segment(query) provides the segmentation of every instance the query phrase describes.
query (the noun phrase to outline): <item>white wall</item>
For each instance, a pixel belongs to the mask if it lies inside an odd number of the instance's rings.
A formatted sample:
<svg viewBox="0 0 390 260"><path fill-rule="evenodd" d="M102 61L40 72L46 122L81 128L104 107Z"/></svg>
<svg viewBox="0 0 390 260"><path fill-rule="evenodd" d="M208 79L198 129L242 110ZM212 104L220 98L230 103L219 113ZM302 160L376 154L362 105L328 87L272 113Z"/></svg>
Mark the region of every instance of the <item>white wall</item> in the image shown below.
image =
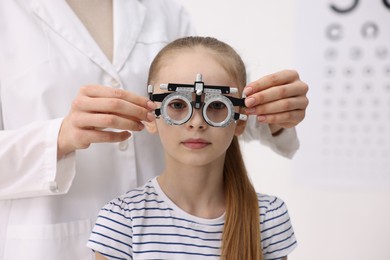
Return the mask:
<svg viewBox="0 0 390 260"><path fill-rule="evenodd" d="M382 260L390 259L386 249L390 248L390 192L383 189L365 188L353 188L347 189L326 186L321 188L309 186L294 179L292 161L281 157L271 152L267 148L259 147L258 143L250 143L243 147L246 160L251 176L258 191L276 195L284 199L288 206L298 241L298 247L288 258L292 260L365 260L369 259ZM187 7L194 21L200 35L207 35L216 37L227 42L237 49L247 63L248 68L254 78L285 68L291 68L292 64L294 33L294 15L295 1L269 0L244 0L240 1L226 0L177 0Z"/></svg>

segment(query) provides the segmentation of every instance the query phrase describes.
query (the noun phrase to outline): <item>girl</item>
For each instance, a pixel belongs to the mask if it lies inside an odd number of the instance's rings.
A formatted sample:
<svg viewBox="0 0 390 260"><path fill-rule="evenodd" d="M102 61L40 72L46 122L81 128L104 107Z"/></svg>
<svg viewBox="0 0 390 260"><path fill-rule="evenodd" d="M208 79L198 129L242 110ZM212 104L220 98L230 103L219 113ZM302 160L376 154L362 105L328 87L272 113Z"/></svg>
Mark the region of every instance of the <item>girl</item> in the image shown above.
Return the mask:
<svg viewBox="0 0 390 260"><path fill-rule="evenodd" d="M149 83L156 88L150 97L162 102L157 114L161 114L156 121L147 124L147 129L153 133L158 133L165 152L165 169L160 176L151 180L141 188L132 190L107 204L100 212L88 244L96 253L96 259L230 259L234 260L287 259L287 255L296 247L296 241L285 203L276 197L256 193L246 172L237 137L244 132L246 122L235 117L235 122L218 120L218 115L229 112L227 99L240 103L238 98L246 83L246 73L244 64L238 54L228 45L213 38L205 37L188 37L174 41L161 50L152 63L149 74ZM226 95L212 93L207 97L207 86L236 86L239 92ZM164 90L156 87L169 82L179 83L182 88ZM189 94L182 90L189 86L194 86L199 92ZM194 85L194 77L197 73L201 73L205 82L198 76ZM238 108L233 108L232 112L238 115ZM218 91L223 87L215 87L213 91ZM185 101L186 97L192 99L190 103ZM190 115L186 119L180 114ZM197 99L203 91L201 100ZM179 93L172 96L168 93Z"/></svg>

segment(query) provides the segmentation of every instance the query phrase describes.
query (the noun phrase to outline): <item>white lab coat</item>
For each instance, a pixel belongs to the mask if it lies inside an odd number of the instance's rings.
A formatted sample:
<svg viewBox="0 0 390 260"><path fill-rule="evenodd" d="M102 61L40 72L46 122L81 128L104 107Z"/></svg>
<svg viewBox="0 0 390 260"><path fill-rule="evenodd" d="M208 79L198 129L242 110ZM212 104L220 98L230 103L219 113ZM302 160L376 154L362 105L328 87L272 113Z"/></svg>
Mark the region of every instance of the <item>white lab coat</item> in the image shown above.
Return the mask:
<svg viewBox="0 0 390 260"><path fill-rule="evenodd" d="M134 133L129 140L114 144L93 144L88 149L75 152L57 161L57 138L62 119L68 112L80 86L88 84L101 84L116 88L121 88L146 96L146 80L148 67L155 54L167 43L176 38L194 33L187 14L179 5L167 0L114 0L114 53L113 62L109 61L64 0L0 0L0 259L5 260L60 260L64 259L74 260L93 259L93 254L85 245L100 207L113 198L159 174L163 166L162 150L158 138L145 132ZM277 138L271 138L268 128L257 124L253 121L247 135L249 139L259 137L276 151L286 156L292 156L298 146L295 130L289 130Z"/></svg>

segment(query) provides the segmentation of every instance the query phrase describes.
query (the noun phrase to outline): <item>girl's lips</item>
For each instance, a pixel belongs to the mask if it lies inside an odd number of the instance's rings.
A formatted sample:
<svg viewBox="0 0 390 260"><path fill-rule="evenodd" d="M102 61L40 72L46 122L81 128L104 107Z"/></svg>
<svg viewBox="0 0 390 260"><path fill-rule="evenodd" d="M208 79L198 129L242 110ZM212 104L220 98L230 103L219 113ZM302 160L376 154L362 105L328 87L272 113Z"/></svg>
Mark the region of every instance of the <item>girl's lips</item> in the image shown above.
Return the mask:
<svg viewBox="0 0 390 260"><path fill-rule="evenodd" d="M205 140L201 139L188 139L184 141L183 140L182 144L187 147L191 149L201 149L211 144L211 143Z"/></svg>

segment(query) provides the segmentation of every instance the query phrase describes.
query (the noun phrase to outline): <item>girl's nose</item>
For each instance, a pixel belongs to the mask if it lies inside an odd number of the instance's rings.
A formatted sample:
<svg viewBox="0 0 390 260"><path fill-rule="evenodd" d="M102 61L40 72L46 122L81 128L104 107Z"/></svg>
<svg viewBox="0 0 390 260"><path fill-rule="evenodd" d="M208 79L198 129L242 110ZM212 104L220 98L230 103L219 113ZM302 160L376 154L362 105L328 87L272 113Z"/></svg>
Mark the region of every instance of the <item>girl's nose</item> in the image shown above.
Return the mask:
<svg viewBox="0 0 390 260"><path fill-rule="evenodd" d="M200 109L193 109L193 113L191 117L187 123L186 123L189 128L192 129L205 129L207 126L207 124L204 119L202 115L202 110Z"/></svg>

